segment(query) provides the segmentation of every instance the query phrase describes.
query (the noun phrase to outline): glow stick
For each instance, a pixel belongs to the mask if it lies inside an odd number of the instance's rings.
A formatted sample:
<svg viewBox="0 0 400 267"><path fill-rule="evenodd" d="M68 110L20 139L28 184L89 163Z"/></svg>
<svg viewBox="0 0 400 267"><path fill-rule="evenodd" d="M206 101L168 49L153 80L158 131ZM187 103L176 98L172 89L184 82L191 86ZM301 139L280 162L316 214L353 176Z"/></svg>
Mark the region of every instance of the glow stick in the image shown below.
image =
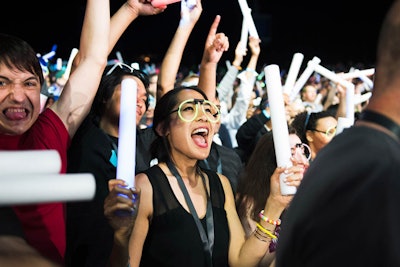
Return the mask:
<svg viewBox="0 0 400 267"><path fill-rule="evenodd" d="M245 50L247 46L248 41L249 29L246 23L246 21L243 16L241 32L241 36L240 40L243 51L245 51Z"/></svg>
<svg viewBox="0 0 400 267"><path fill-rule="evenodd" d="M259 38L255 24L251 14L251 9L249 8L247 3L246 0L238 0L245 22L249 30L249 34L254 37Z"/></svg>
<svg viewBox="0 0 400 267"><path fill-rule="evenodd" d="M134 187L135 183L136 137L136 114L137 92L137 84L135 80L131 78L124 78L121 83L121 91L119 129L118 154L116 175L118 179L123 179L127 183L129 188Z"/></svg>
<svg viewBox="0 0 400 267"><path fill-rule="evenodd" d="M370 76L374 74L375 73L375 69L373 68L369 68L371 69L357 70L350 72L342 74L340 74L343 79L350 79L360 77L362 75L366 76Z"/></svg>
<svg viewBox="0 0 400 267"><path fill-rule="evenodd" d="M47 63L49 59L51 59L54 55L55 57L56 52L54 51L52 51L42 56L42 59Z"/></svg>
<svg viewBox="0 0 400 267"><path fill-rule="evenodd" d="M293 56L292 60L288 73L285 83L284 88L284 93L285 93L290 96L291 92L293 88L299 72L304 56L302 53L295 53Z"/></svg>
<svg viewBox="0 0 400 267"><path fill-rule="evenodd" d="M347 88L346 89L346 117L350 120L353 125L354 121L354 93L355 88L354 84L345 80L340 76L333 72L318 64L319 65L315 65L314 70L318 73L333 81L342 85Z"/></svg>
<svg viewBox="0 0 400 267"><path fill-rule="evenodd" d="M77 48L73 48L71 51L69 59L67 63L65 71L63 75L63 78L67 80L68 80L68 79L70 75L71 70L73 61L79 50Z"/></svg>
<svg viewBox="0 0 400 267"><path fill-rule="evenodd" d="M61 58L57 58L56 64L56 68L59 72L62 68L62 63L63 63Z"/></svg>
<svg viewBox="0 0 400 267"><path fill-rule="evenodd" d="M288 125L285 114L286 114L284 104L283 94L279 66L272 64L274 65L269 65L264 68L265 74L265 79L267 86L267 91L269 102L272 127L272 131L276 156L277 166L284 167L292 166L291 157L291 150L289 140ZM280 176L280 186L282 195L290 195L295 194L297 190L295 186L288 186L284 181L286 174L282 173Z"/></svg>
<svg viewBox="0 0 400 267"><path fill-rule="evenodd" d="M1 176L21 175L50 174L58 174L61 170L61 159L59 153L55 150L20 150L18 151L0 151L0 162ZM21 163L23 163L23 167L21 169Z"/></svg>
<svg viewBox="0 0 400 267"><path fill-rule="evenodd" d="M307 63L307 67L306 68L301 75L294 85L292 91L290 95L290 100L293 101L298 94L309 78L314 71L314 66L320 63L322 61L317 57L315 57Z"/></svg>
<svg viewBox="0 0 400 267"><path fill-rule="evenodd" d="M117 51L116 54L118 61L122 63L124 62L122 55L120 51Z"/></svg>
<svg viewBox="0 0 400 267"><path fill-rule="evenodd" d="M15 174L15 173L6 175L2 173L0 176L0 205L30 204L41 203L92 200L95 194L96 184L93 174L89 173L75 174L40 174L36 173L30 174ZM26 163L24 161L24 169ZM45 164L41 164L43 167Z"/></svg>
<svg viewBox="0 0 400 267"><path fill-rule="evenodd" d="M154 0L150 2L154 7L158 8L159 7L163 7L173 3L179 2L182 0Z"/></svg>

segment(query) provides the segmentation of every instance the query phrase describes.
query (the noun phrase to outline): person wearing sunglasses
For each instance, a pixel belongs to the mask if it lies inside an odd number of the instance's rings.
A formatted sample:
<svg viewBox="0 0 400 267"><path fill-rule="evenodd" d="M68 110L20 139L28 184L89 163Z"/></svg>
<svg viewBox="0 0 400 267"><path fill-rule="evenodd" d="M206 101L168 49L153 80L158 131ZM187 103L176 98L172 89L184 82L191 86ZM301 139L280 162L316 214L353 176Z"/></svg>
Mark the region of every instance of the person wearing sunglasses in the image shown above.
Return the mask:
<svg viewBox="0 0 400 267"><path fill-rule="evenodd" d="M107 66L104 71L89 113L75 135L68 151L68 173L75 173L88 172L94 175L96 182L96 192L93 200L84 202L73 202L67 203L67 233L66 266L107 266L109 262L115 240L120 236L127 236L123 229L113 229L111 225L115 225L112 220L118 217L107 217L113 219L109 221L104 215L104 199L109 194L108 180L116 177L116 170L118 155L119 120L120 110L121 82L125 79L133 79L137 85L136 118L132 118L132 122L138 124L145 113L148 106L148 96L149 78L145 73L123 62L118 62ZM137 0L127 0L111 18L111 32L109 42L109 53L130 23L140 16L148 16L158 14L164 10L155 8L150 3ZM137 154L137 165L149 167L150 156L146 157L147 153ZM141 136L138 135L138 151L145 151L142 147ZM79 51L74 62L79 67L81 58Z"/></svg>
<svg viewBox="0 0 400 267"><path fill-rule="evenodd" d="M311 112L305 111L296 115L291 123L291 124L298 132L302 142L310 146L312 152L311 157L311 161L314 160L319 151L324 147L333 139L336 134L337 120L333 114L329 111Z"/></svg>
<svg viewBox="0 0 400 267"><path fill-rule="evenodd" d="M158 159L158 164L135 176L135 186L140 192L140 203L130 239L129 254L131 267L143 266L256 266L268 249L270 239L277 238L272 232L273 225L260 219L257 232L245 238L245 233L235 208L235 197L227 177L214 171L200 167L198 162L208 157L210 151L216 123L220 118L220 113L214 103L208 100L203 91L196 87L177 87L159 99L155 110L153 130L157 133L157 138L153 143L151 149L152 155ZM293 175L288 176L288 184L295 185L301 180L297 167L278 168L275 174L277 179L285 170ZM278 219L281 212L279 207L263 206L265 216ZM107 198L106 206L119 198Z"/></svg>
<svg viewBox="0 0 400 267"><path fill-rule="evenodd" d="M262 219L267 218L264 209L265 206L274 207L281 212L278 216L273 218L269 217L269 226L275 236L279 237L280 225L284 225L284 213L294 195L287 196L281 195L276 157L272 131L262 135L252 153L243 172L240 177L236 197L236 207L247 237L251 236L257 230L257 223ZM295 129L290 127L289 130L289 141L291 149L291 159L293 166L295 166L296 179L293 184L296 188L300 185L303 175L309 166L309 161L311 157L311 150L308 145L304 144L296 133ZM258 266L269 266L274 261L277 242L279 238L266 240L269 248Z"/></svg>

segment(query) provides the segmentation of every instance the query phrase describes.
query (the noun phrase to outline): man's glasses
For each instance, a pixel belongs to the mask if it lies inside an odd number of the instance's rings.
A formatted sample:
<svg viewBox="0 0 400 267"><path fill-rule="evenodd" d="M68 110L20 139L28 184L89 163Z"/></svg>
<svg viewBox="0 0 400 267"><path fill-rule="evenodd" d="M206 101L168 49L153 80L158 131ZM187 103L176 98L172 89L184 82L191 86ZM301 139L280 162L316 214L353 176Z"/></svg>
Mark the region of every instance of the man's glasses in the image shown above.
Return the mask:
<svg viewBox="0 0 400 267"><path fill-rule="evenodd" d="M323 133L327 136L326 137L330 138L334 136L336 133L336 127L331 127L329 128L325 131L320 130L316 129L309 129L312 131Z"/></svg>
<svg viewBox="0 0 400 267"><path fill-rule="evenodd" d="M219 121L220 117L220 111L217 106L213 103L207 100L201 99L189 99L184 101L179 105L178 109L171 111L169 114L176 112L178 112L178 115L181 120L187 122L191 122L195 120L198 115L200 105L203 112L206 116L210 122L215 123Z"/></svg>
<svg viewBox="0 0 400 267"><path fill-rule="evenodd" d="M291 148L291 152L292 156L295 156L298 151L308 160L312 159L311 158L311 148L306 144L302 143L298 143L293 147Z"/></svg>

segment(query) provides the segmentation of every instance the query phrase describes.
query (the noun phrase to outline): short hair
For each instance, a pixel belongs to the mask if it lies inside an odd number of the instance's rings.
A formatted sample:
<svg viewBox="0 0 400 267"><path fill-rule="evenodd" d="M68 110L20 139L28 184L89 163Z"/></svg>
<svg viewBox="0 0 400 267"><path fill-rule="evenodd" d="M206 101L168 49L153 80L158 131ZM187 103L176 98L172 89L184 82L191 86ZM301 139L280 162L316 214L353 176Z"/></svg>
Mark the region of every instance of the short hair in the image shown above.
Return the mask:
<svg viewBox="0 0 400 267"><path fill-rule="evenodd" d="M25 41L15 36L10 35L6 34L0 33L0 62L9 68L16 68L21 71L27 71L32 74L38 77L41 85L42 87L44 83L44 78L43 71L38 58L33 48Z"/></svg>
<svg viewBox="0 0 400 267"><path fill-rule="evenodd" d="M141 70L133 69L133 71L126 70L125 68L116 68L108 75L108 71L114 66L112 65L106 67L98 89L92 105L91 111L91 115L98 119L104 115L105 109L105 104L112 96L114 92L116 87L121 83L125 76L129 75L138 78L143 84L146 90L146 96L147 94L146 103L146 110L148 109L149 103L149 92L148 90L150 82L147 74Z"/></svg>

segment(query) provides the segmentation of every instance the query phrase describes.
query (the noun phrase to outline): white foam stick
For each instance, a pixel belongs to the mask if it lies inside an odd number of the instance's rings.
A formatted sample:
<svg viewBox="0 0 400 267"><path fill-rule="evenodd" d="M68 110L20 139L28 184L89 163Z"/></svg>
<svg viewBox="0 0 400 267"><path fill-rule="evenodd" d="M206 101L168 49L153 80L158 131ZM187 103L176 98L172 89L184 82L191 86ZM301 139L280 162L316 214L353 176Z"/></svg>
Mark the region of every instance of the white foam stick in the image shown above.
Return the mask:
<svg viewBox="0 0 400 267"><path fill-rule="evenodd" d="M360 78L364 83L364 88L365 86L366 90L370 90L372 89L374 85L372 80L371 79L364 75L360 75L359 79Z"/></svg>
<svg viewBox="0 0 400 267"><path fill-rule="evenodd" d="M259 38L259 36L253 19L251 13L251 9L249 8L246 0L238 0L242 13L244 19L247 26L248 27L250 36L254 37Z"/></svg>
<svg viewBox="0 0 400 267"><path fill-rule="evenodd" d="M119 129L118 154L117 165L117 172L116 174L118 179L123 179L128 185L130 189L135 186L135 177L136 133L136 114L137 92L137 84L135 80L131 78L126 78L122 80L121 85Z"/></svg>
<svg viewBox="0 0 400 267"><path fill-rule="evenodd" d="M336 132L336 136L337 135L343 132L344 129L347 128L351 127L354 124L346 117L338 117Z"/></svg>
<svg viewBox="0 0 400 267"><path fill-rule="evenodd" d="M353 73L357 74L356 78L357 77L363 81L364 85L365 88L369 90L373 88L373 81L364 74L369 72L363 72L357 69L356 69L351 73Z"/></svg>
<svg viewBox="0 0 400 267"><path fill-rule="evenodd" d="M28 150L8 151L0 151L0 175L18 175L27 174L25 175L33 174L58 174L61 170L61 159L59 153L55 150Z"/></svg>
<svg viewBox="0 0 400 267"><path fill-rule="evenodd" d="M185 0L186 4L189 9L193 9L196 5L197 4L196 0Z"/></svg>
<svg viewBox="0 0 400 267"><path fill-rule="evenodd" d="M362 103L368 100L369 100L372 95L372 93L370 92L365 93L360 95L355 95L354 101L354 105L357 105Z"/></svg>
<svg viewBox="0 0 400 267"><path fill-rule="evenodd" d="M342 76L335 73L326 68L319 64L316 64L314 67L314 71L336 83L338 83L346 87L353 85L352 83L342 78Z"/></svg>
<svg viewBox="0 0 400 267"><path fill-rule="evenodd" d="M65 71L63 75L63 78L67 80L69 78L72 66L73 61L79 50L77 48L73 48L71 51L69 59L67 63Z"/></svg>
<svg viewBox="0 0 400 267"><path fill-rule="evenodd" d="M269 102L272 127L272 131L276 156L277 165L281 167L292 166L291 157L291 150L289 140L288 126L286 118L283 96L279 66L274 64L266 66L264 69L265 73L265 79L267 86L267 91ZM283 173L280 177L280 186L282 195L291 195L296 193L296 186L288 186L284 181L286 174Z"/></svg>
<svg viewBox="0 0 400 267"><path fill-rule="evenodd" d="M88 173L76 174L10 174L6 175L2 173L0 176L0 205L32 204L41 203L77 201L84 201L93 199L95 194L96 184L93 174Z"/></svg>
<svg viewBox="0 0 400 267"><path fill-rule="evenodd" d="M355 108L354 102L355 94L355 85L351 83L349 83L346 87L346 117L353 126L354 122Z"/></svg>
<svg viewBox="0 0 400 267"><path fill-rule="evenodd" d="M293 56L292 60L288 73L284 86L284 93L285 93L290 96L298 75L304 56L302 53L295 53Z"/></svg>
<svg viewBox="0 0 400 267"><path fill-rule="evenodd" d="M292 89L292 91L290 95L290 100L293 101L314 71L314 66L318 65L321 61L318 57L313 57L313 59L308 62L306 68L295 83Z"/></svg>
<svg viewBox="0 0 400 267"><path fill-rule="evenodd" d="M369 68L371 69L357 70L351 71L347 73L341 74L341 77L344 79L350 79L360 77L362 75L366 76L370 76L374 74L375 72L375 68Z"/></svg>
<svg viewBox="0 0 400 267"><path fill-rule="evenodd" d="M41 93L40 94L40 113L43 111L48 98L48 96Z"/></svg>
<svg viewBox="0 0 400 267"><path fill-rule="evenodd" d="M243 16L242 25L241 34L241 38L240 41L242 49L245 51L246 47L247 47L249 31L248 27L246 23L246 21Z"/></svg>
<svg viewBox="0 0 400 267"><path fill-rule="evenodd" d="M344 79L339 75L333 72L318 64L314 66L314 70L318 73L327 78L346 87L346 117L350 120L353 125L354 122L354 98L355 88L354 84Z"/></svg>

